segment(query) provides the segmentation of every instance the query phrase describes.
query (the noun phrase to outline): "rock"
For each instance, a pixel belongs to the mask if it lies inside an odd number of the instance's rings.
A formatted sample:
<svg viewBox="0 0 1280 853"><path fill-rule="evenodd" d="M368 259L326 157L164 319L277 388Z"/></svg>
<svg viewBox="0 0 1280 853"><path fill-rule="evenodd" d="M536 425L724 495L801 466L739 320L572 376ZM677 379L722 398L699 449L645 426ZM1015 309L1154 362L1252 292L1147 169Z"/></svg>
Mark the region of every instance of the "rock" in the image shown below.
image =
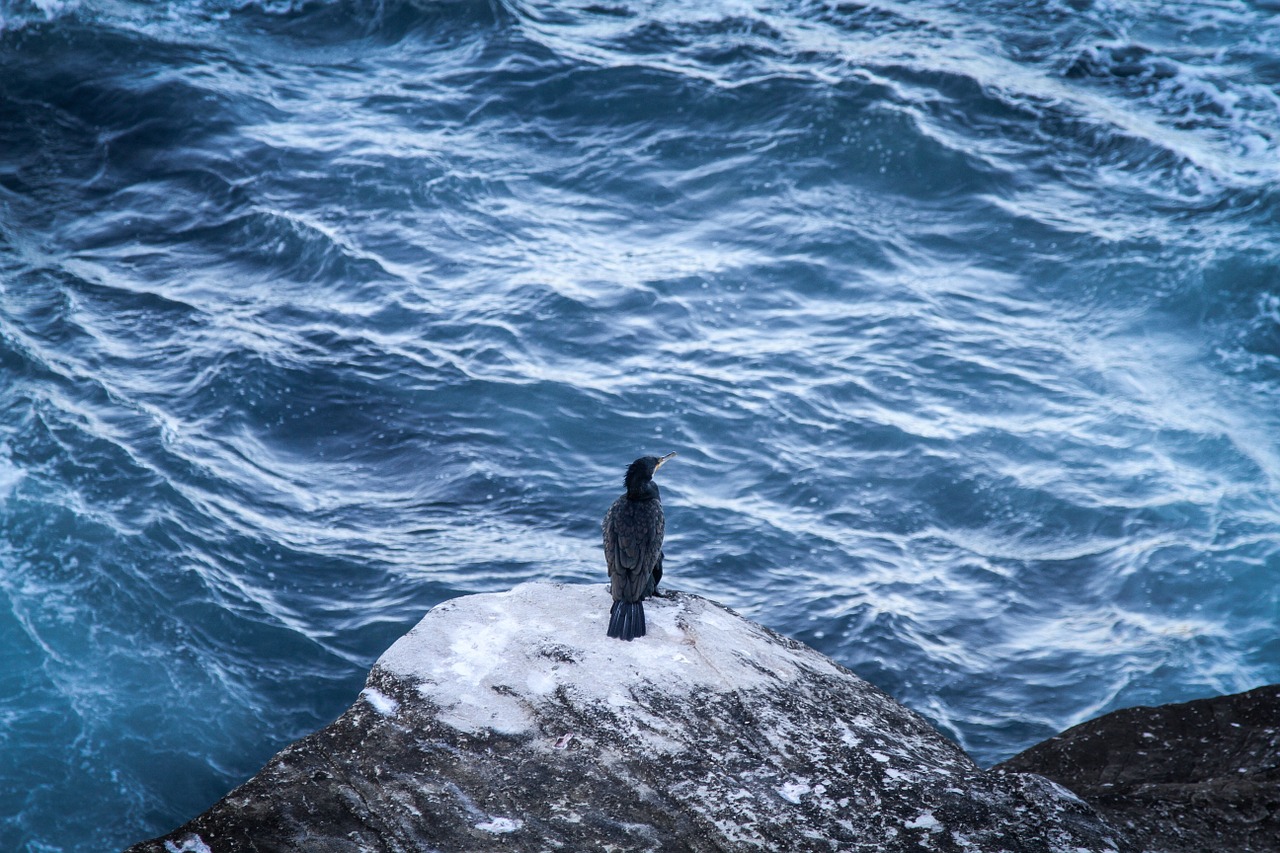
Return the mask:
<svg viewBox="0 0 1280 853"><path fill-rule="evenodd" d="M1038 775L986 772L920 717L821 654L695 595L677 593L646 603L649 634L631 643L605 638L610 597L604 585L525 584L507 593L463 597L438 606L378 660L358 701L333 724L281 751L260 773L175 833L130 848L134 853L172 851L650 850L654 851L841 850L890 851L1126 851L1132 848L1078 797Z"/></svg>
<svg viewBox="0 0 1280 853"><path fill-rule="evenodd" d="M1280 851L1280 684L1239 694L1155 707L1138 707L1116 711L1075 727L1004 762L1000 769L1041 774L1075 791L1118 826L1126 828L1145 851Z"/></svg>

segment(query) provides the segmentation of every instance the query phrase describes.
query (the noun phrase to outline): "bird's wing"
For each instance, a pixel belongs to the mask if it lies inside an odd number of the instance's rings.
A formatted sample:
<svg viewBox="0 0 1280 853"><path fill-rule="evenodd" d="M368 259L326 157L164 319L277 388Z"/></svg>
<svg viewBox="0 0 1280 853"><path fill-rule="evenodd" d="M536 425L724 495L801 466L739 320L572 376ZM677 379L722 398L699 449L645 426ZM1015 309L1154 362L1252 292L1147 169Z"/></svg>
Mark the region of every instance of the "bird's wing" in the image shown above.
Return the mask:
<svg viewBox="0 0 1280 853"><path fill-rule="evenodd" d="M603 527L604 550L615 598L631 601L639 600L649 581L650 574L656 561L656 554L652 553L648 536L637 535L635 523L630 519L620 517L627 510L615 507L606 516Z"/></svg>
<svg viewBox="0 0 1280 853"><path fill-rule="evenodd" d="M617 522L618 507L615 502L606 513L602 524L603 546L608 572L611 577L623 570L621 566L620 546L618 541Z"/></svg>
<svg viewBox="0 0 1280 853"><path fill-rule="evenodd" d="M651 570L654 560L644 538L631 535L626 535L615 529L612 539L613 545L614 559L610 561L611 571L629 575Z"/></svg>

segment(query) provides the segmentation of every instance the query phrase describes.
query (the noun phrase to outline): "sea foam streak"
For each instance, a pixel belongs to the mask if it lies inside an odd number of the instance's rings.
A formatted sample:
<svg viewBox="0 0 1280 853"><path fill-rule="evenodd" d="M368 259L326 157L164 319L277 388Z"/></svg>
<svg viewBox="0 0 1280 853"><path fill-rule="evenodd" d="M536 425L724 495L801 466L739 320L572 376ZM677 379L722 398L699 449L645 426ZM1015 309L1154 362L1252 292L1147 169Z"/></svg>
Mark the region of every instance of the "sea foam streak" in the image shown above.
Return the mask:
<svg viewBox="0 0 1280 853"><path fill-rule="evenodd" d="M269 2L0 3L0 644L10 664L0 709L4 725L0 849L110 850L179 825L251 774L283 744L328 722L358 695L368 666L431 607L459 593L508 590L524 580L603 581L598 522L630 458L676 448L683 464L663 485L667 524L665 583L714 597L820 649L924 714L986 764L1112 707L1187 699L1279 681L1280 319L1275 232L1279 29L1265 8L1191 3L878 4Z"/></svg>

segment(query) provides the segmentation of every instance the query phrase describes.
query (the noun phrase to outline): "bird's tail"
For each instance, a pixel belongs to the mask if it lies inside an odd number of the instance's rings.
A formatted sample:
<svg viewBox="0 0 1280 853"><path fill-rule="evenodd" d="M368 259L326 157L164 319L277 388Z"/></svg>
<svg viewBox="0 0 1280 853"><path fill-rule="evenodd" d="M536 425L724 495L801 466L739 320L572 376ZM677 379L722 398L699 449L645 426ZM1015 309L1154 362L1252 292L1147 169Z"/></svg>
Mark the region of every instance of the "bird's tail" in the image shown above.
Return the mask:
<svg viewBox="0 0 1280 853"><path fill-rule="evenodd" d="M618 600L613 603L610 613L610 621L608 629L608 636L628 641L646 634L645 616L642 601L628 602Z"/></svg>

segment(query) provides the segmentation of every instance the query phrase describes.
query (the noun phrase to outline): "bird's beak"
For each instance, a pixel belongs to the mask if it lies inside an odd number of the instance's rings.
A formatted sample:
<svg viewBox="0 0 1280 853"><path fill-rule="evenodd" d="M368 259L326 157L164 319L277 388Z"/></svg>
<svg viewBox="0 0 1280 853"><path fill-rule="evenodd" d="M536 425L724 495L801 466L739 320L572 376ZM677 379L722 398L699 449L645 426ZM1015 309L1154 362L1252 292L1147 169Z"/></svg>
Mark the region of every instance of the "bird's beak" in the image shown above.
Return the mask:
<svg viewBox="0 0 1280 853"><path fill-rule="evenodd" d="M659 459L654 469L655 473L665 463L677 455L674 451L659 458Z"/></svg>

